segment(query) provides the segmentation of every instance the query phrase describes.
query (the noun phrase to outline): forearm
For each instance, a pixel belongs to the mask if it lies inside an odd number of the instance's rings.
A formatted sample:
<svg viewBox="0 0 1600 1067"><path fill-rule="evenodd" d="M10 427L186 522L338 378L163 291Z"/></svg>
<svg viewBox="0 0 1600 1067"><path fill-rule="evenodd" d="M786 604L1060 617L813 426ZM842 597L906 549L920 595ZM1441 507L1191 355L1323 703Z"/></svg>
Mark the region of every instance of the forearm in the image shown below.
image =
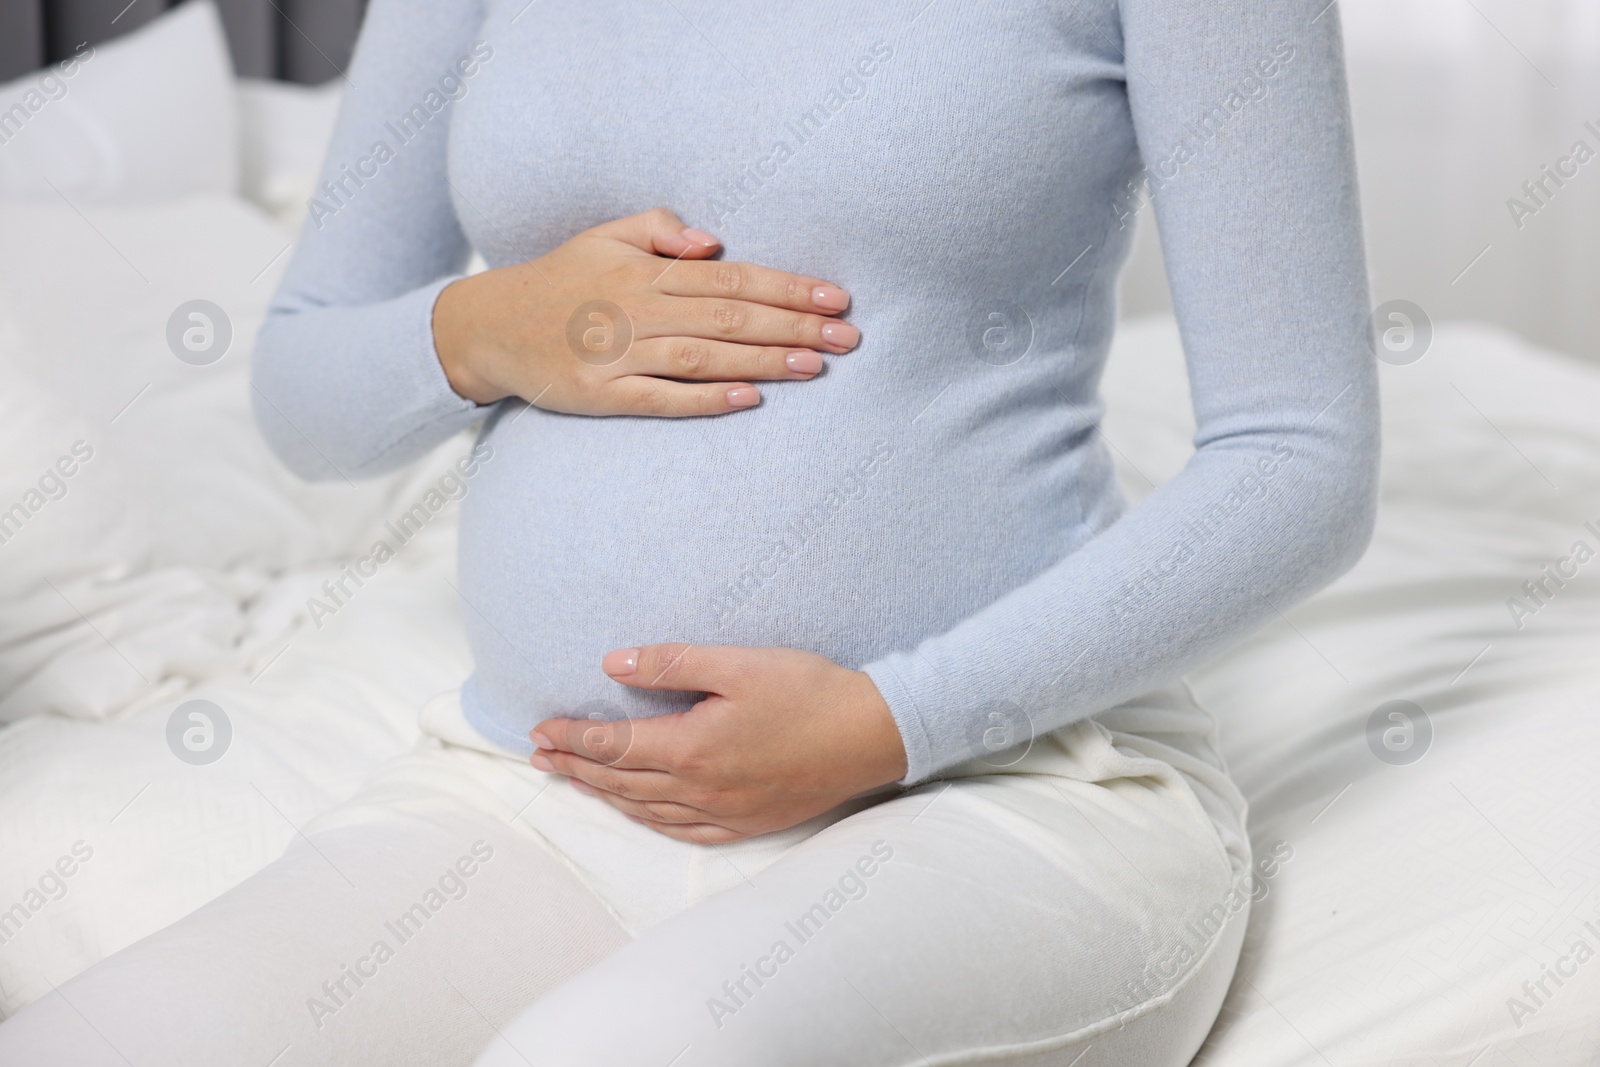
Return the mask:
<svg viewBox="0 0 1600 1067"><path fill-rule="evenodd" d="M354 478L395 469L415 459L482 416L484 409L454 392L435 353L431 320L436 296L454 277L447 277L402 296L370 305L275 310L259 337L253 366L252 397L259 427L277 455L300 476L310 479Z"/></svg>
<svg viewBox="0 0 1600 1067"><path fill-rule="evenodd" d="M1350 403L1352 416L1331 432L1304 431L1232 442L1197 455L1183 473L1078 551L951 630L866 666L899 724L909 760L908 784L993 749L997 738L1024 741L1148 691L1207 661L1352 565L1368 542L1376 504L1377 434L1370 382L1359 381L1337 403Z"/></svg>

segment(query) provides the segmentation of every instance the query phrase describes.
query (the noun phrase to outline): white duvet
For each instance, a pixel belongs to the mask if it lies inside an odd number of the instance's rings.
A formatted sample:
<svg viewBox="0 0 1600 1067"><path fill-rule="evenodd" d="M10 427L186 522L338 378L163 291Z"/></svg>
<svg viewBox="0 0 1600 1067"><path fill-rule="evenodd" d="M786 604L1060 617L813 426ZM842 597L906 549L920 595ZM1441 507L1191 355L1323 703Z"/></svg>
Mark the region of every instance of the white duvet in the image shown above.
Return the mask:
<svg viewBox="0 0 1600 1067"><path fill-rule="evenodd" d="M454 441L421 470L362 485L300 486L268 457L249 418L245 356L289 242L280 226L245 203L221 195L143 209L0 208L0 375L0 509L38 493L41 504L0 547L0 719L14 720L0 731L0 1013L13 1011L108 954L188 912L271 861L310 815L348 795L375 766L413 742L418 708L461 682L469 668L453 586L454 515L445 512L332 617L313 625L304 602L467 445ZM1600 960L1578 959L1578 941L1600 954L1600 558L1578 563L1577 542L1600 547L1600 368L1529 346L1501 332L1465 325L1443 327L1420 363L1383 367L1386 445L1382 510L1374 545L1357 569L1191 679L1224 726L1224 749L1248 797L1256 849L1291 853L1256 908L1239 976L1199 1064L1271 1067L1303 1064L1574 1065L1600 1062ZM1176 329L1155 320L1123 329L1107 374L1107 435L1135 498L1182 467L1192 431ZM222 305L233 324L233 349L212 366L187 366L166 348L166 319L179 304L200 297ZM167 739L173 708L195 698L215 703L233 727L225 756L204 766L179 760ZM1427 748L1415 763L1384 762L1367 740L1368 717L1391 699L1420 707L1389 740ZM52 500L38 482L79 440L93 449ZM1544 578L1546 563L1575 575L1534 603L1523 584Z"/></svg>
<svg viewBox="0 0 1600 1067"><path fill-rule="evenodd" d="M1294 853L1253 913L1243 960L1218 1024L1196 1062L1207 1067L1384 1064L1450 1067L1600 1064L1600 414L1600 367L1536 348L1498 329L1460 324L1439 329L1431 350L1416 364L1381 367L1385 444L1380 514L1373 544L1354 570L1190 679L1222 725L1224 754L1251 803L1251 836L1259 852L1286 841ZM1108 438L1153 480L1172 474L1188 450L1177 330L1166 321L1125 331L1108 372ZM1433 731L1424 756L1410 764L1387 764L1368 746L1367 720L1391 699L1419 705ZM1534 605L1523 584L1544 579L1547 564L1574 575ZM1579 565L1578 541L1598 555Z"/></svg>

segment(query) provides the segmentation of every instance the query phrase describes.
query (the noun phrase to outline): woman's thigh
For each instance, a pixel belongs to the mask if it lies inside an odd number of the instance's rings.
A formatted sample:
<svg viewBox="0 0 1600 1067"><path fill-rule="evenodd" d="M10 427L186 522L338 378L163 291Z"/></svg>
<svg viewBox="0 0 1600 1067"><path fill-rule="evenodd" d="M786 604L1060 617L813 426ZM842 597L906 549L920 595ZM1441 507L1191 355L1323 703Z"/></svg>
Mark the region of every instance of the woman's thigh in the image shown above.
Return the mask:
<svg viewBox="0 0 1600 1067"><path fill-rule="evenodd" d="M172 1064L296 1067L300 1065L466 1065L520 1009L629 940L604 903L513 818L472 796L493 761L436 750L422 750L393 765L352 801L313 823L277 862L183 920L117 953L0 1024L0 1062L10 1067L83 1067Z"/></svg>
<svg viewBox="0 0 1600 1067"><path fill-rule="evenodd" d="M749 1064L1073 1063L1089 1048L1092 1063L1185 1064L1210 1029L1232 975L1248 914L1247 857L1229 851L1184 780L1161 761L1119 752L1105 732L1085 722L1002 774L980 765L829 825L738 886L661 923L535 1004L487 1048L478 1067Z"/></svg>
<svg viewBox="0 0 1600 1067"><path fill-rule="evenodd" d="M495 1064L774 1063L996 1060L1069 1064L1089 1046L1122 1062L1183 1064L1208 1030L1232 971L1245 918L1243 835L1217 832L1200 800L1160 752L1180 764L1200 745L1191 708L1130 707L1106 729L1087 722L1049 736L1004 769L972 763L945 781L783 834L706 850L666 841L532 771L494 755L436 742L392 765L352 801L315 821L280 861L187 918L103 962L0 1025L0 1063L17 1066L118 1064L401 1065Z"/></svg>

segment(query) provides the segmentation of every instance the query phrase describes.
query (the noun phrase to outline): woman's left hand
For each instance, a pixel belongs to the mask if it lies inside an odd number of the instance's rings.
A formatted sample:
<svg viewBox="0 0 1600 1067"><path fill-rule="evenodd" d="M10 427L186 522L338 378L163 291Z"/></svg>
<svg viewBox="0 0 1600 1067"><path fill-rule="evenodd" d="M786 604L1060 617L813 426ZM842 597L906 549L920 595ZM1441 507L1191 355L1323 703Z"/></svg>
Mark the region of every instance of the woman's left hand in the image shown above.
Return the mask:
<svg viewBox="0 0 1600 1067"><path fill-rule="evenodd" d="M537 749L530 760L539 769L569 775L575 788L606 801L636 821L677 840L706 844L725 843L794 826L862 793L903 778L908 764L896 722L870 677L812 653L790 649L670 644L615 651L605 655L601 667L616 681L639 688L705 692L707 696L686 712L611 722L550 718L529 733Z"/></svg>

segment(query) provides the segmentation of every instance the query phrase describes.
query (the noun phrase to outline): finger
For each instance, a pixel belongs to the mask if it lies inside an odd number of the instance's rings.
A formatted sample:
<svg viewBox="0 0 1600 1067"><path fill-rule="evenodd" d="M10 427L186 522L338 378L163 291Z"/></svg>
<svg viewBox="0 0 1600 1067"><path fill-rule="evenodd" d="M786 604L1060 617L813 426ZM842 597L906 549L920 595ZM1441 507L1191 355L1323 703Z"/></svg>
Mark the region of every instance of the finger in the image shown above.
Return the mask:
<svg viewBox="0 0 1600 1067"><path fill-rule="evenodd" d="M664 755L672 749L683 724L683 714L668 714L639 720L621 719L609 722L583 719L558 718L542 721L529 733L539 754L548 755L558 751L578 756L598 764L626 769L665 769Z"/></svg>
<svg viewBox="0 0 1600 1067"><path fill-rule="evenodd" d="M686 226L676 214L665 208L657 208L598 225L585 232L592 235L619 240L647 252L665 256L697 259L712 255L721 245L713 235Z"/></svg>
<svg viewBox="0 0 1600 1067"><path fill-rule="evenodd" d="M599 387L599 399L604 408L600 414L678 417L718 415L753 407L760 401L760 391L748 382L721 382L714 384L687 384L644 375L627 375L607 382Z"/></svg>
<svg viewBox="0 0 1600 1067"><path fill-rule="evenodd" d="M705 845L711 845L731 843L743 840L751 835L714 824L685 825L657 822L630 815L626 815L629 819L665 836L686 843Z"/></svg>
<svg viewBox="0 0 1600 1067"><path fill-rule="evenodd" d="M681 825L698 825L706 823L711 817L710 813L679 803L641 801L600 790L586 784L584 788L626 814L632 815L648 821Z"/></svg>
<svg viewBox="0 0 1600 1067"><path fill-rule="evenodd" d="M678 297L707 297L742 300L802 312L836 314L849 307L850 297L844 289L822 280L748 263L716 261L679 263L662 274L656 284L658 291Z"/></svg>
<svg viewBox="0 0 1600 1067"><path fill-rule="evenodd" d="M801 380L813 377L823 369L823 356L812 350L778 346L758 346L689 337L657 337L638 342L630 346L623 368L630 373L702 381L743 382L755 380Z"/></svg>
<svg viewBox="0 0 1600 1067"><path fill-rule="evenodd" d="M635 336L694 336L759 345L792 346L841 353L854 348L860 340L860 331L850 324L822 315L791 311L746 301L701 297L663 299L649 317L635 316Z"/></svg>
<svg viewBox="0 0 1600 1067"><path fill-rule="evenodd" d="M684 794L687 788L684 784L666 772L646 769L620 769L593 762L575 754L555 750L541 753L554 771L620 797L649 801L684 802L688 799Z"/></svg>
<svg viewBox="0 0 1600 1067"><path fill-rule="evenodd" d="M636 688L690 691L723 694L754 666L763 650L734 646L702 646L683 643L662 643L609 652L602 659L602 670L616 681Z"/></svg>

